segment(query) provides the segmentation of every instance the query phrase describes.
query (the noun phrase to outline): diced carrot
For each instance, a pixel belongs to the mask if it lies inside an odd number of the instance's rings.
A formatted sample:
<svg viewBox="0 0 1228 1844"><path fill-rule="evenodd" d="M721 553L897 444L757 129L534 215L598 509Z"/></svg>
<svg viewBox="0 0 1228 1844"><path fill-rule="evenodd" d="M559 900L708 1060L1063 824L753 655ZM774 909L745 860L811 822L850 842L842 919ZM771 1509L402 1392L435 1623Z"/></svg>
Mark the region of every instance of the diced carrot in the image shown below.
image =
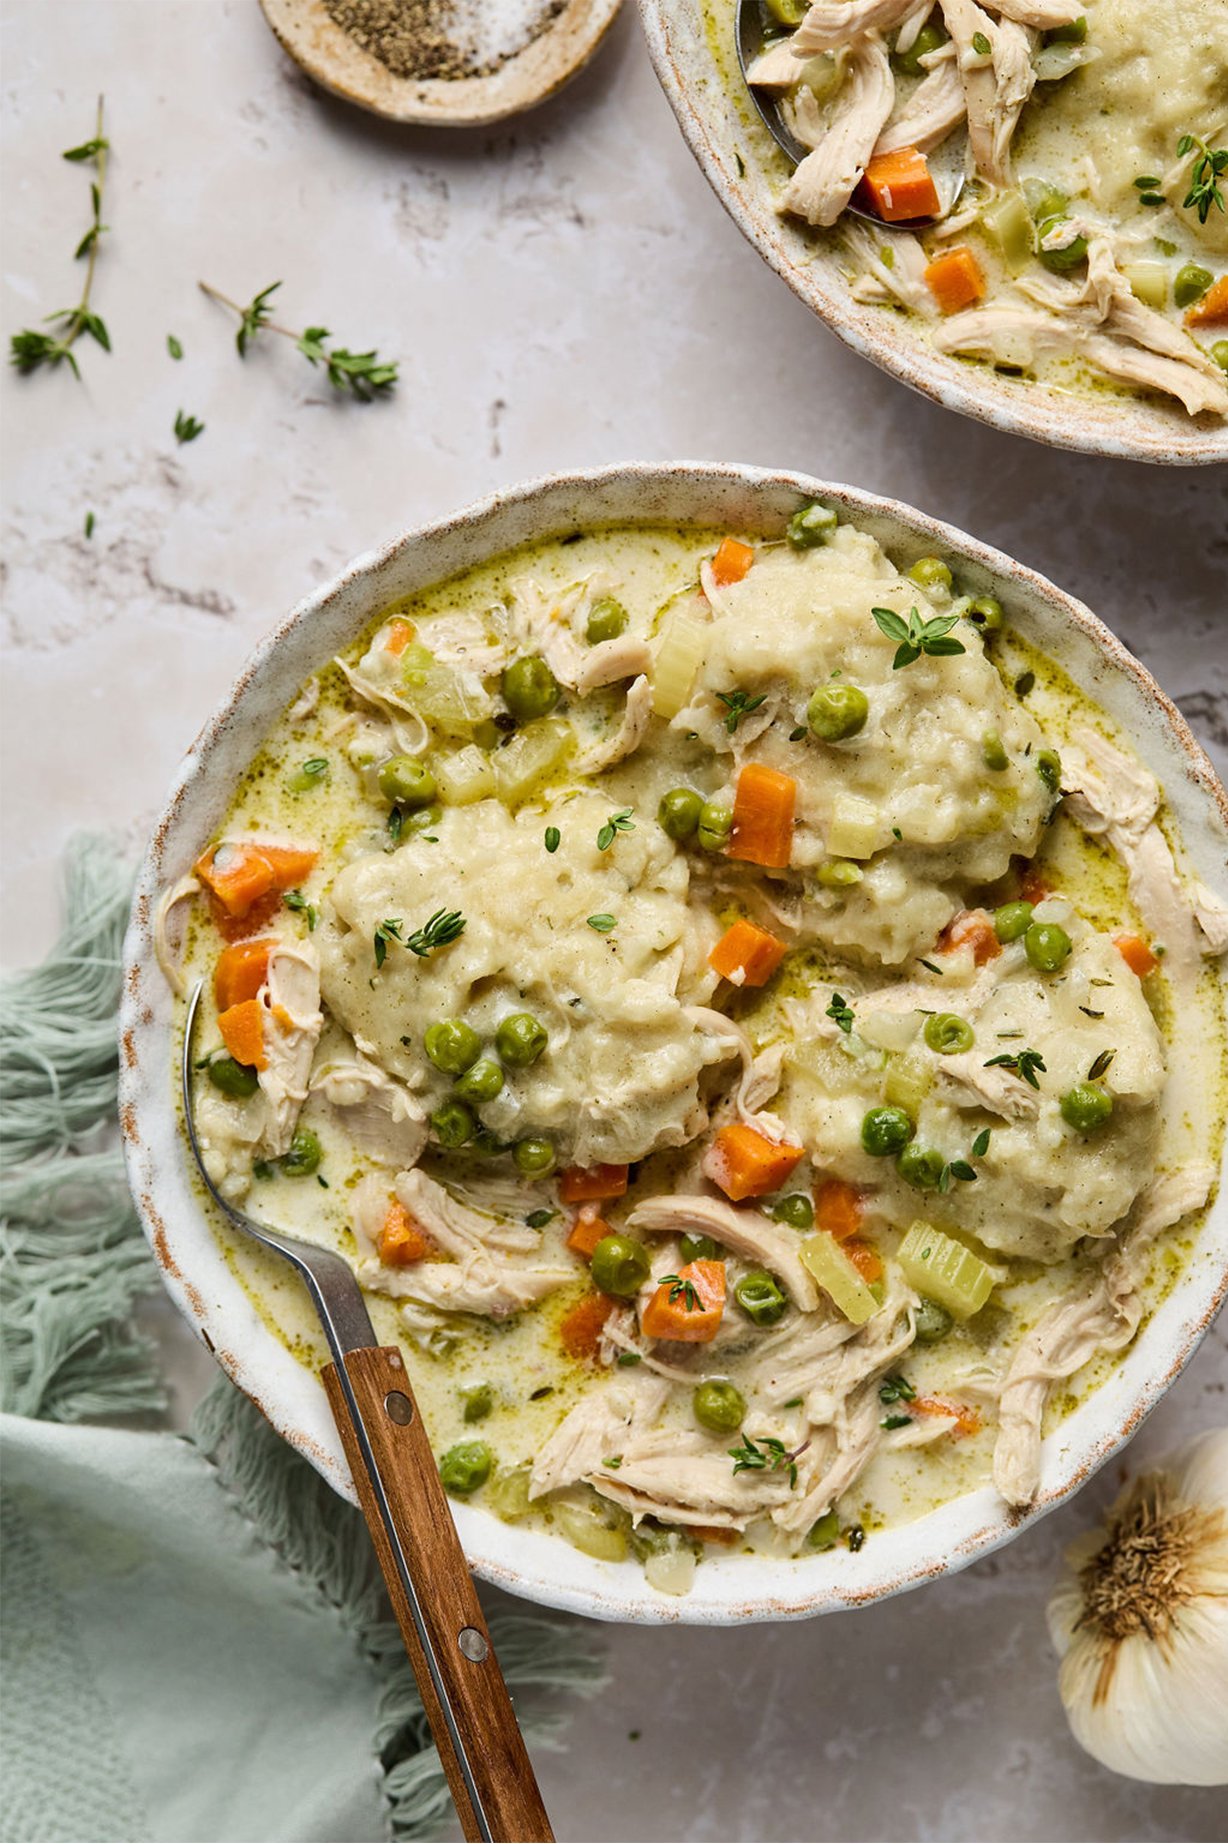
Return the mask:
<svg viewBox="0 0 1228 1844"><path fill-rule="evenodd" d="M934 1417L955 1417L957 1427L952 1431L956 1439L979 1432L982 1425L981 1417L977 1410L968 1405L933 1396L917 1396L907 1403L908 1413Z"/></svg>
<svg viewBox="0 0 1228 1844"><path fill-rule="evenodd" d="M814 1193L815 1221L818 1228L829 1233L839 1242L844 1242L859 1233L862 1224L863 1210L862 1195L858 1188L839 1178L826 1178L818 1185Z"/></svg>
<svg viewBox="0 0 1228 1844"><path fill-rule="evenodd" d="M598 1216L581 1213L576 1218L566 1241L566 1247L590 1260L598 1243L606 1236L612 1233L610 1224Z"/></svg>
<svg viewBox="0 0 1228 1844"><path fill-rule="evenodd" d="M937 950L943 954L965 946L971 947L975 964L981 966L1001 954L1001 944L998 940L993 921L986 911L979 909L961 912L942 930L937 943Z"/></svg>
<svg viewBox="0 0 1228 1844"><path fill-rule="evenodd" d="M787 951L786 946L767 930L744 918L736 921L728 928L709 955L709 964L722 977L739 986L753 987L762 986L776 970Z"/></svg>
<svg viewBox="0 0 1228 1844"><path fill-rule="evenodd" d="M866 166L860 188L860 204L888 223L938 215L941 202L925 156L917 147L910 145L872 158Z"/></svg>
<svg viewBox="0 0 1228 1844"><path fill-rule="evenodd" d="M968 246L958 246L945 252L926 266L924 278L944 314L952 314L982 299L985 293L985 279L976 257Z"/></svg>
<svg viewBox="0 0 1228 1844"><path fill-rule="evenodd" d="M754 562L755 554L753 547L727 536L721 542L712 560L712 575L717 586L726 586L742 580L748 573Z"/></svg>
<svg viewBox="0 0 1228 1844"><path fill-rule="evenodd" d="M235 1061L246 1066L263 1070L267 1060L263 1042L264 1008L257 999L250 999L230 1007L218 1016L218 1026L225 1047Z"/></svg>
<svg viewBox="0 0 1228 1844"><path fill-rule="evenodd" d="M871 1285L882 1278L884 1271L883 1262L877 1250L869 1243L858 1238L851 1238L843 1242L843 1249L867 1285Z"/></svg>
<svg viewBox="0 0 1228 1844"><path fill-rule="evenodd" d="M1159 966L1159 959L1145 940L1134 933L1119 933L1113 937L1114 945L1132 971L1142 980Z"/></svg>
<svg viewBox="0 0 1228 1844"><path fill-rule="evenodd" d="M643 1307L641 1314L641 1328L648 1337L684 1343L707 1343L715 1337L723 1316L726 1293L725 1262L701 1258L680 1268L674 1280L661 1284Z"/></svg>
<svg viewBox="0 0 1228 1844"><path fill-rule="evenodd" d="M596 1357L605 1323L617 1304L616 1300L610 1296L594 1292L586 1295L564 1316L560 1323L560 1336L563 1349L569 1356L579 1359L592 1359Z"/></svg>
<svg viewBox="0 0 1228 1844"><path fill-rule="evenodd" d="M589 1168L569 1167L560 1175L558 1189L561 1202L568 1205L616 1198L626 1193L628 1182L628 1169L626 1165L600 1164Z"/></svg>
<svg viewBox="0 0 1228 1844"><path fill-rule="evenodd" d="M432 1245L414 1218L398 1200L390 1204L378 1240L379 1259L387 1266L406 1266L421 1260L432 1252Z"/></svg>
<svg viewBox="0 0 1228 1844"><path fill-rule="evenodd" d="M773 1142L757 1130L742 1122L733 1122L719 1131L704 1157L703 1170L733 1201L770 1194L781 1186L804 1156L804 1147Z"/></svg>
<svg viewBox="0 0 1228 1844"><path fill-rule="evenodd" d="M398 658L416 638L416 629L413 623L399 617L390 622L383 641L383 650Z"/></svg>
<svg viewBox="0 0 1228 1844"><path fill-rule="evenodd" d="M269 955L276 942L268 937L246 940L227 946L218 957L214 974L214 991L218 1011L224 1011L241 1002L256 998L267 977Z"/></svg>
<svg viewBox="0 0 1228 1844"><path fill-rule="evenodd" d="M272 925L282 908L282 892L271 890L258 900L242 915L231 914L211 890L208 894L214 924L223 941L232 942L254 938Z"/></svg>
<svg viewBox="0 0 1228 1844"><path fill-rule="evenodd" d="M297 885L314 868L318 852L261 842L244 841L236 844L224 843L206 852L194 866L196 874L217 898L227 913L233 916L245 916L256 902L273 891L283 891Z"/></svg>
<svg viewBox="0 0 1228 1844"><path fill-rule="evenodd" d="M1051 893L1051 887L1039 869L1032 865L1028 865L1021 875L1019 893L1020 899L1032 904L1038 903Z"/></svg>
<svg viewBox="0 0 1228 1844"><path fill-rule="evenodd" d="M790 862L797 787L795 779L761 763L748 762L740 772L735 793L732 834L727 854L732 858L771 868L786 868Z"/></svg>
<svg viewBox="0 0 1228 1844"><path fill-rule="evenodd" d="M1218 278L1200 299L1186 311L1185 322L1187 326L1210 326L1215 327L1228 325L1228 272Z"/></svg>

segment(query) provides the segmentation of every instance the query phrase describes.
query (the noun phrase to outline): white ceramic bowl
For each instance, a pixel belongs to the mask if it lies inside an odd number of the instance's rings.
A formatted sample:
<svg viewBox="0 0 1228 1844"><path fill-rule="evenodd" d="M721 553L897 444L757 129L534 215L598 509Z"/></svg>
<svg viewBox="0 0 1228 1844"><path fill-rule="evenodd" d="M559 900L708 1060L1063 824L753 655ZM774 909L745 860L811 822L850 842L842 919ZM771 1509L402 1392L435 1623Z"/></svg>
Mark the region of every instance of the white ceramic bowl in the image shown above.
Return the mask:
<svg viewBox="0 0 1228 1844"><path fill-rule="evenodd" d="M691 149L718 198L745 236L788 285L846 344L917 391L948 407L999 428L1059 447L1171 465L1207 465L1228 460L1228 422L1204 415L1192 421L1181 406L1122 396L1063 393L934 351L915 318L855 301L838 269L830 236L777 213L772 202L788 167L760 122L742 82L733 49L734 0L639 0L649 51L659 79ZM723 34L729 45L727 60L716 54Z"/></svg>
<svg viewBox="0 0 1228 1844"><path fill-rule="evenodd" d="M1226 890L1228 799L1181 717L1140 665L1086 608L1028 570L953 528L861 491L756 467L680 464L619 467L529 483L357 558L336 580L305 601L262 643L185 758L142 865L126 947L121 1032L121 1116L132 1188L169 1292L230 1376L339 1491L352 1497L349 1475L321 1384L268 1330L223 1256L202 1208L177 1119L171 998L154 955L151 924L158 893L192 864L219 820L252 754L305 679L351 640L381 606L530 540L605 523L692 523L777 533L800 500L822 495L903 559L936 552L958 558L967 584L1002 595L1019 630L1062 664L1130 734L1141 757L1161 780L1193 868L1213 889ZM721 1555L704 1563L690 1597L672 1600L650 1590L638 1565L601 1563L546 1533L504 1524L474 1505L455 1510L465 1549L480 1576L531 1599L612 1620L715 1623L799 1617L867 1602L967 1565L1057 1504L1120 1447L1188 1361L1228 1287L1228 1193L1223 1193L1182 1278L1106 1382L1044 1442L1042 1492L1027 1516L1013 1516L987 1486L904 1527L880 1532L862 1549L782 1561Z"/></svg>

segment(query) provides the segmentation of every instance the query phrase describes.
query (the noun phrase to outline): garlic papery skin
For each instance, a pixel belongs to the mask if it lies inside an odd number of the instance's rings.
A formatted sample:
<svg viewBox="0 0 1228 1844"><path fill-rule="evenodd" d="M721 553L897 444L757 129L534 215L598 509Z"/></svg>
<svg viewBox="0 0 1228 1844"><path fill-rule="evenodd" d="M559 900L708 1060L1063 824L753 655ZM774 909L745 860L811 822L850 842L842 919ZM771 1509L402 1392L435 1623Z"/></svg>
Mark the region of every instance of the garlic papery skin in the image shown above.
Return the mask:
<svg viewBox="0 0 1228 1844"><path fill-rule="evenodd" d="M1120 1774L1153 1783L1210 1786L1228 1783L1228 1430L1211 1430L1158 1466L1134 1478L1113 1506L1104 1523L1067 1551L1067 1571L1049 1601L1049 1630L1061 1659L1059 1688L1074 1736L1094 1758Z"/></svg>

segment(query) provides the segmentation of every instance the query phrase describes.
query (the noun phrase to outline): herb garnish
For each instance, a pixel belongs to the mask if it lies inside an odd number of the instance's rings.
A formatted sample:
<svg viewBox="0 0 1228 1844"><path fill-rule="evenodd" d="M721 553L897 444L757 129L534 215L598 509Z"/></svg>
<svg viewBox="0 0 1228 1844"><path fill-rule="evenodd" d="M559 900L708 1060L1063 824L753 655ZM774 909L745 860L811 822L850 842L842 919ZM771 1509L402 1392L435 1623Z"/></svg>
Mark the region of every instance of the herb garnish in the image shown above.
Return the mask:
<svg viewBox="0 0 1228 1844"><path fill-rule="evenodd" d="M631 1351L624 1351L619 1354L615 1361L619 1367L633 1367L639 1365L642 1361L642 1354Z"/></svg>
<svg viewBox="0 0 1228 1844"><path fill-rule="evenodd" d="M911 1425L912 1419L909 1415L896 1413L887 1416L880 1421L880 1428L887 1431L892 1431Z"/></svg>
<svg viewBox="0 0 1228 1844"><path fill-rule="evenodd" d="M183 347L176 335L168 334L166 343L168 352L173 360L178 361L183 358Z"/></svg>
<svg viewBox="0 0 1228 1844"><path fill-rule="evenodd" d="M616 917L607 913L600 913L587 918L587 925L598 933L607 934L613 930L616 925Z"/></svg>
<svg viewBox="0 0 1228 1844"><path fill-rule="evenodd" d="M658 1285L669 1286L668 1303L672 1305L680 1295L683 1299L685 1309L688 1313L701 1308L702 1304L694 1284L676 1274L668 1274L661 1277Z"/></svg>
<svg viewBox="0 0 1228 1844"><path fill-rule="evenodd" d="M524 1219L527 1226L535 1229L542 1228L559 1214L556 1210L549 1208L540 1208L530 1212Z"/></svg>
<svg viewBox="0 0 1228 1844"><path fill-rule="evenodd" d="M402 942L401 930L403 925L401 919L386 919L375 928L373 940L374 959L377 970L382 968L386 957L388 943L392 941Z"/></svg>
<svg viewBox="0 0 1228 1844"><path fill-rule="evenodd" d="M788 1470L791 1488L796 1486L797 1478L796 1460L809 1445L808 1441L796 1450L789 1451L777 1437L760 1436L758 1444L747 1435L742 1445L727 1451L734 1462L733 1471L735 1476L744 1471L762 1470L767 1471Z"/></svg>
<svg viewBox="0 0 1228 1844"><path fill-rule="evenodd" d="M945 977L945 970L929 960L922 957L918 957L920 964L928 970L941 977Z"/></svg>
<svg viewBox="0 0 1228 1844"><path fill-rule="evenodd" d="M173 432L180 445L193 441L205 430L205 424L191 415L180 409L176 414L173 426Z"/></svg>
<svg viewBox="0 0 1228 1844"><path fill-rule="evenodd" d="M630 807L609 816L597 833L596 842L598 850L605 851L612 845L617 835L622 832L628 832L635 829L634 822L631 817L634 809Z"/></svg>
<svg viewBox="0 0 1228 1844"><path fill-rule="evenodd" d="M825 1014L832 1019L843 1033L850 1034L854 1023L854 1012L839 992L834 992Z"/></svg>
<svg viewBox="0 0 1228 1844"><path fill-rule="evenodd" d="M972 36L971 43L974 50L979 56L990 56L992 52L991 40L983 32L977 31Z"/></svg>
<svg viewBox="0 0 1228 1844"><path fill-rule="evenodd" d="M380 360L377 352L354 353L343 347L327 348L324 343L331 336L328 328L310 325L301 335L272 321L270 297L282 285L279 280L259 292L245 308L203 281L199 285L204 293L239 315L240 324L236 334L236 348L244 358L250 344L264 328L291 339L312 365L323 365L333 388L364 402L391 392L397 381L397 362Z"/></svg>
<svg viewBox="0 0 1228 1844"><path fill-rule="evenodd" d="M879 1388L880 1401L885 1405L901 1401L912 1401L916 1395L916 1390L906 1378L898 1373L885 1378Z"/></svg>
<svg viewBox="0 0 1228 1844"><path fill-rule="evenodd" d="M1213 148L1200 138L1185 132L1177 142L1177 153L1182 158L1198 149L1198 155L1191 168L1189 190L1182 202L1183 208L1195 208L1200 224L1206 224L1213 206L1223 214L1226 210L1224 197L1218 183L1219 178L1228 170L1228 147Z"/></svg>
<svg viewBox="0 0 1228 1844"><path fill-rule="evenodd" d="M283 901L289 909L304 915L309 932L314 930L318 921L318 910L304 896L300 889L293 889L284 893Z"/></svg>
<svg viewBox="0 0 1228 1844"><path fill-rule="evenodd" d="M619 1455L603 1459L602 1465L611 1470L616 1470L620 1468L622 1463L622 1456Z"/></svg>
<svg viewBox="0 0 1228 1844"><path fill-rule="evenodd" d="M24 329L11 336L9 361L21 374L28 374L45 364L52 368L66 360L75 377L81 377L72 348L80 334L87 333L106 351L112 350L105 322L90 306L99 239L107 228L100 219L109 143L103 136L103 97L98 100L95 137L64 152L62 158L73 163L94 162L98 178L91 182L92 222L74 252L74 261L86 256L88 262L81 299L75 307L45 316L45 324L59 323L59 332L54 334L40 329Z"/></svg>
<svg viewBox="0 0 1228 1844"><path fill-rule="evenodd" d="M561 832L556 826L548 826L544 834L544 843L547 853L553 854L558 848L561 842Z"/></svg>
<svg viewBox="0 0 1228 1844"><path fill-rule="evenodd" d="M789 742L795 742L806 737L807 733L807 726L797 726L789 734Z"/></svg>
<svg viewBox="0 0 1228 1844"><path fill-rule="evenodd" d="M91 539L95 528L95 514L91 509L85 516L83 531L86 539Z"/></svg>
<svg viewBox="0 0 1228 1844"><path fill-rule="evenodd" d="M762 706L766 700L766 693L752 698L744 691L736 689L727 693L719 692L715 695L721 703L725 705L727 713L723 721L727 732L731 734L735 733L742 718Z"/></svg>
<svg viewBox="0 0 1228 1844"><path fill-rule="evenodd" d="M982 1067L1002 1067L1014 1074L1034 1089L1039 1090L1036 1072L1046 1073L1046 1066L1042 1054L1029 1048L1017 1053L1001 1053L985 1061Z"/></svg>
<svg viewBox="0 0 1228 1844"><path fill-rule="evenodd" d="M1089 1068L1087 1076L1087 1081L1095 1081L1103 1077L1114 1060L1116 1053L1116 1049L1107 1049L1098 1054Z"/></svg>
<svg viewBox="0 0 1228 1844"><path fill-rule="evenodd" d="M405 938L404 945L419 958L426 958L436 950L452 943L464 932L466 921L460 912L441 909L432 914L426 923Z"/></svg>
<svg viewBox="0 0 1228 1844"><path fill-rule="evenodd" d="M914 662L924 654L934 657L964 654L966 650L962 643L949 635L959 618L956 614L939 615L926 620L921 618L916 607L911 608L907 622L893 610L874 607L871 612L877 626L886 637L899 643L893 661L893 670L897 670Z"/></svg>

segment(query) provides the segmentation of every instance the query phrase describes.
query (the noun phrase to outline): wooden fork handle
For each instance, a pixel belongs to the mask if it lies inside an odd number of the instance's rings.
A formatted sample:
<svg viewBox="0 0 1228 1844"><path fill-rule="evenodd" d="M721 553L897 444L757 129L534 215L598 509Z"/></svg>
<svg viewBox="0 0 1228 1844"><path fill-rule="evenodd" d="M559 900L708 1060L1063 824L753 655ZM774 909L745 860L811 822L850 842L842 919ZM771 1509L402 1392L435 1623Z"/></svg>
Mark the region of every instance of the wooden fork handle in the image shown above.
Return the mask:
<svg viewBox="0 0 1228 1844"><path fill-rule="evenodd" d="M367 1346L344 1355L344 1377L333 1363L324 1368L323 1377L360 1500L466 1838L551 1843L553 1835L474 1586L399 1350Z"/></svg>

